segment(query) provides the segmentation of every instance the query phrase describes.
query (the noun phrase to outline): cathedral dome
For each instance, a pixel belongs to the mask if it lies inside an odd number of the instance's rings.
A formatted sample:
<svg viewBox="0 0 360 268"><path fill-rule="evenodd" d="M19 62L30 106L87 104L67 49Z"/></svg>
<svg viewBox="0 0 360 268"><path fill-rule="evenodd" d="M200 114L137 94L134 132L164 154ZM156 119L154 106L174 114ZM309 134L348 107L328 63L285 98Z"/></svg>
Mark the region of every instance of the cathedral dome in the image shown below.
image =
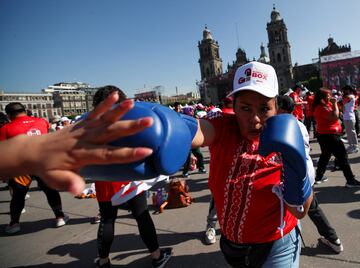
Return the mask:
<svg viewBox="0 0 360 268"><path fill-rule="evenodd" d="M205 28L203 32L203 40L211 40L213 39L210 31L207 27L207 25L205 25Z"/></svg>
<svg viewBox="0 0 360 268"><path fill-rule="evenodd" d="M271 22L279 21L282 20L282 19L279 12L278 12L275 7L274 5L273 10L271 13Z"/></svg>

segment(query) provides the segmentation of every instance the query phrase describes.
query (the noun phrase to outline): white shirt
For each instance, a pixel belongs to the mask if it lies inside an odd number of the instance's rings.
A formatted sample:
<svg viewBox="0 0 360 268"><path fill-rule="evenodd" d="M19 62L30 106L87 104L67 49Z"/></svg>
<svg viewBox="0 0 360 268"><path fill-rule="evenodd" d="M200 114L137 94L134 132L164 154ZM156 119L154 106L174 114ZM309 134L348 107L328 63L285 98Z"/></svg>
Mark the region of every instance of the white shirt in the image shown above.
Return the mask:
<svg viewBox="0 0 360 268"><path fill-rule="evenodd" d="M354 95L349 95L348 98L350 98L349 102L343 105L343 118L344 120L348 120L355 121L355 115L354 111L355 105L355 99Z"/></svg>
<svg viewBox="0 0 360 268"><path fill-rule="evenodd" d="M310 154L310 150L309 135L307 130L304 124L298 120L297 121L303 136L305 149L307 166L307 172L309 180L312 186L314 185L315 181L315 172L312 159L311 160Z"/></svg>

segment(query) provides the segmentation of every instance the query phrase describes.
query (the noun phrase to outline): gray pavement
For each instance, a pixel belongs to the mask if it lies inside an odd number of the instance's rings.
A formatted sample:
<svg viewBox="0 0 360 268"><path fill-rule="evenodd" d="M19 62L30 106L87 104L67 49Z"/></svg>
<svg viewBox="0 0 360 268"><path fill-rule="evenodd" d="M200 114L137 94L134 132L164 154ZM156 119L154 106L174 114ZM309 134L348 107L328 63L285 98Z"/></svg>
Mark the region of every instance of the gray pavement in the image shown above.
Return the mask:
<svg viewBox="0 0 360 268"><path fill-rule="evenodd" d="M45 195L37 189L35 181L29 191L31 198L26 201L26 212L21 217L21 233L8 236L3 230L9 221L9 206L10 196L4 183L0 183L0 267L95 267L94 260L97 255L96 238L98 225L90 223L92 217L96 215L98 210L96 199L79 200L66 193L61 193L64 211L71 217L66 227L54 228L54 216L46 201ZM331 161L327 174L329 181L319 185L315 189L321 206L340 237L345 249L341 254L335 254L322 244L318 242L319 235L307 216L302 222L303 235L305 242L301 256L301 267L360 267L360 189L344 189L345 179L340 171L330 172ZM190 187L191 195L197 199L195 203L186 208L167 210L161 214L153 214L154 210L150 210L157 230L159 242L162 247L173 247L174 254L167 267L227 267L220 251L218 242L210 246L204 245L202 241L206 220L210 195L207 185L207 174L201 174L193 173L187 181ZM119 210L115 228L115 237L112 247L110 256L113 267L151 267L151 261L148 253L139 236L136 223L126 210ZM360 176L360 152L349 156L355 174ZM315 163L319 156L319 145L312 139L312 155ZM209 159L208 151L204 150L207 171Z"/></svg>

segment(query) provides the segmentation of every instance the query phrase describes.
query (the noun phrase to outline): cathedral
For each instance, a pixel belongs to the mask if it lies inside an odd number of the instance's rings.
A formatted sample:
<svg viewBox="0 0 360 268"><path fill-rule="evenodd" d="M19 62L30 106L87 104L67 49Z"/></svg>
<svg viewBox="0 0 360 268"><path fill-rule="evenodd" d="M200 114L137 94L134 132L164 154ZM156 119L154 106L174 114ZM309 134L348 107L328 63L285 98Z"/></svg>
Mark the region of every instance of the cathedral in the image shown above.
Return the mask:
<svg viewBox="0 0 360 268"><path fill-rule="evenodd" d="M202 101L206 103L218 103L232 90L232 82L236 69L249 61L244 50L239 47L236 53L236 60L231 64L227 64L227 72L223 73L222 62L219 51L219 46L218 41L214 40L210 31L206 25L203 34L203 38L198 44L200 57L199 61L201 77L201 81L198 84ZM260 56L258 59L259 62L270 64L274 67L278 75L279 89L285 91L293 85L293 74L291 58L290 44L287 37L287 29L285 24L279 13L274 7L271 13L271 20L267 23L268 45L269 57L265 51L265 47L261 43L260 50Z"/></svg>
<svg viewBox="0 0 360 268"><path fill-rule="evenodd" d="M288 38L286 25L279 12L274 6L270 16L270 22L268 22L266 27L268 38L268 55L263 44L260 47L260 55L257 61L272 65L277 73L280 92L285 92L296 83L306 81L315 81L316 85L314 88L319 88L322 82L321 73L321 65L320 58L326 56L342 53L351 53L351 45L337 45L332 37L329 37L327 46L320 50L319 48L317 61L309 64L299 65L296 63L292 66L291 53L291 47ZM210 31L206 25L203 34L203 38L198 44L200 57L199 61L201 76L201 81L197 83L200 91L202 102L216 104L222 101L232 89L232 84L234 75L237 68L245 63L249 62L245 50L238 48L236 55L236 60L227 65L227 71L223 73L222 60L220 56L218 41L214 40Z"/></svg>

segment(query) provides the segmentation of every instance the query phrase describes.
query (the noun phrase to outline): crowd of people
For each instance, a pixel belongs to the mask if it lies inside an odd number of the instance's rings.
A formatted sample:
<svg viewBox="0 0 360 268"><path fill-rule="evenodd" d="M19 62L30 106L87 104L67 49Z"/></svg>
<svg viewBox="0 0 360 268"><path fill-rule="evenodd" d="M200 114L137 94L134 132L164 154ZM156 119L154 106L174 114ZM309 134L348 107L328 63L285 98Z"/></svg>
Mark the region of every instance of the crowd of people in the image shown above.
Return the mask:
<svg viewBox="0 0 360 268"><path fill-rule="evenodd" d="M188 178L191 153L197 158L197 166L200 173L207 174L200 147L208 147L210 152L209 188L212 194L205 234L205 243L212 244L216 242L215 224L219 223L221 233L220 248L227 263L234 267L299 267L301 219L308 215L315 224L324 244L337 253L343 252L343 246L336 232L320 207L312 186L326 181L325 171L332 154L346 179L345 187L360 187L360 182L355 178L348 160L348 153L358 153L357 93L349 85L336 92L322 88L313 93L296 84L289 96L279 96L277 77L275 71L271 66L257 62L251 62L238 68L234 77L233 90L219 107L198 104L181 106L178 102L172 108L177 112L193 118L197 125L192 142L192 147L182 169L183 178ZM55 226L60 227L66 224L68 216L64 214L58 190L65 189L77 195L85 185L77 172L83 166L93 164L124 163L142 160L154 152L148 148L115 148L105 144L119 137L131 135L151 126L155 122L150 118L146 117L135 120L117 121L135 105L115 86L106 86L99 89L94 98L94 109L87 117L72 125L67 117L54 117L50 125L46 120L28 116L22 103L11 103L6 106L6 116L1 115L0 149L9 153L9 157L0 156L0 178L7 180L12 193L10 208L10 222L5 231L10 234L20 232L20 217L31 181L35 179L46 195L49 204L55 215ZM114 225L118 208L110 203L111 197L124 186L125 182L96 182L95 183L100 215L97 242L98 252L97 267L111 267L109 255L114 236ZM155 227L148 210L146 194L142 192L127 202L138 225L140 236L152 257L152 267L164 267L172 255L172 248L160 248ZM283 133L278 134L283 143L268 155L263 155L261 151L266 151L271 144L276 143L268 132L267 125L275 117L279 119L285 132L294 130L286 127L296 120L298 130L292 133L295 138L290 139ZM321 154L315 171L310 154L309 133L312 132L320 144ZM42 157L25 154L20 158L21 148L32 148L43 151ZM301 161L290 162L286 159L300 156ZM348 149L344 144L344 134L347 138ZM114 103L121 103L115 108L111 108ZM252 76L255 71L262 76ZM53 142L60 137L61 142Z"/></svg>

